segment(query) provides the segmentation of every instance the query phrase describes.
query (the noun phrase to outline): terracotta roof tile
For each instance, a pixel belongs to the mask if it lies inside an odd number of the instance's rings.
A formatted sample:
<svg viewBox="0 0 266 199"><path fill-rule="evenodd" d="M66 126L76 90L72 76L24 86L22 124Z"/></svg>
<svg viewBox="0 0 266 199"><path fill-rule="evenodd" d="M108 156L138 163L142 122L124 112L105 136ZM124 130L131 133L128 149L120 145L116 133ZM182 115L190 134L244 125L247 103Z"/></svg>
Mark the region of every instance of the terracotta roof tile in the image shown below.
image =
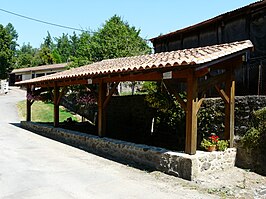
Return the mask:
<svg viewBox="0 0 266 199"><path fill-rule="evenodd" d="M137 56L131 57L127 57L105 60L87 65L81 67L68 70L54 74L33 79L20 82L17 84L23 84L46 81L50 81L68 78L77 77L81 77L85 76L89 78L96 75L116 73L130 72L135 71L148 70L154 68L173 67L177 67L183 65L189 66L203 64L240 51L245 50L253 47L251 41L247 40L246 41L242 41L225 44L216 45L196 48L180 50L175 51L158 53L154 54Z"/></svg>

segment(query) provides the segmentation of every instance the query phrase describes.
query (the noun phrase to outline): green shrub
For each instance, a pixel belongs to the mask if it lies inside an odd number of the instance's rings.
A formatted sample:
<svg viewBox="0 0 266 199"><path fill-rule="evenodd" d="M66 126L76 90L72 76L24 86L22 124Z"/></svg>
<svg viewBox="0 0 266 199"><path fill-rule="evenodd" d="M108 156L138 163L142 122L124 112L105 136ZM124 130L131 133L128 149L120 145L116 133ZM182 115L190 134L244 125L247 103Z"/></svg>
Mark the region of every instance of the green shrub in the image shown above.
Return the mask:
<svg viewBox="0 0 266 199"><path fill-rule="evenodd" d="M250 129L249 129L243 137L241 141L244 147L248 149L253 149L257 148L258 144L259 146L260 135L260 131L253 127Z"/></svg>
<svg viewBox="0 0 266 199"><path fill-rule="evenodd" d="M228 140L219 140L217 143L217 147L219 151L224 151L228 148L229 144Z"/></svg>

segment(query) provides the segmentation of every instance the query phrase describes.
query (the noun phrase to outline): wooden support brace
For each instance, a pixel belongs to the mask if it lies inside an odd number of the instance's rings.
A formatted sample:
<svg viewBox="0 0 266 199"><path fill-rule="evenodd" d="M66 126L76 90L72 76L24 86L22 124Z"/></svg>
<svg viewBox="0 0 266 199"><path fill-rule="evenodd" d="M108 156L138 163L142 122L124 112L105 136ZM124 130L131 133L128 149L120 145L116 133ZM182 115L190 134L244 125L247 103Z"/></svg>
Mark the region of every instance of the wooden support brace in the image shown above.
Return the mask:
<svg viewBox="0 0 266 199"><path fill-rule="evenodd" d="M103 104L103 109L106 109L107 106L110 101L111 98L113 94L116 90L117 87L119 83L120 82L116 82L113 86L109 92L109 94L105 100Z"/></svg>
<svg viewBox="0 0 266 199"><path fill-rule="evenodd" d="M67 90L67 89L66 85L65 88L64 86L58 97L57 104L58 105L59 105L62 98L65 94Z"/></svg>
<svg viewBox="0 0 266 199"><path fill-rule="evenodd" d="M165 87L168 91L168 92L174 95L176 99L180 104L184 111L186 111L187 107L187 105L185 101L181 98L179 94L176 90L176 89L173 88L167 81L163 81L164 88Z"/></svg>
<svg viewBox="0 0 266 199"><path fill-rule="evenodd" d="M196 110L197 114L203 102L204 98L202 98L198 101Z"/></svg>
<svg viewBox="0 0 266 199"><path fill-rule="evenodd" d="M229 102L229 98L223 89L222 89L217 85L215 85L215 87L217 91L225 103L228 104Z"/></svg>

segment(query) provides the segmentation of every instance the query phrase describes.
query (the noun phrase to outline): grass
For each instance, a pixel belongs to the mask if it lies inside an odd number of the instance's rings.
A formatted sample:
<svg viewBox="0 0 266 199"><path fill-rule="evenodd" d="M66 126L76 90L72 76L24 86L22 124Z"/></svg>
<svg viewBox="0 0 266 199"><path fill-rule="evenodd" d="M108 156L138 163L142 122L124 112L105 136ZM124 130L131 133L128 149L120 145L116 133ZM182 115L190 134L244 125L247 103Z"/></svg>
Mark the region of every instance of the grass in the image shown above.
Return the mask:
<svg viewBox="0 0 266 199"><path fill-rule="evenodd" d="M40 101L35 101L32 106L31 109L31 121L36 122L53 122L53 118L54 118L53 114L54 109L53 104L49 103L45 103ZM59 121L62 122L71 116L72 120L78 121L77 117L76 117L68 111L60 107L59 110ZM24 100L19 102L18 102L17 106L18 110L18 113L21 120L25 120L26 118L26 100Z"/></svg>

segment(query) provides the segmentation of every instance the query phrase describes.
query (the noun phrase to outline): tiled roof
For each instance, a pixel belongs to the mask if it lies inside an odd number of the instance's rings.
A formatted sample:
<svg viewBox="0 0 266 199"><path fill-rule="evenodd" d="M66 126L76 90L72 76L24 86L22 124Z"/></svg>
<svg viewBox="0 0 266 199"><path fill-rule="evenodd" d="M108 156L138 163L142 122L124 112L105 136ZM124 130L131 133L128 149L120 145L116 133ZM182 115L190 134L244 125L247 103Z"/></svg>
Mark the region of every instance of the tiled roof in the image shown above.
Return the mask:
<svg viewBox="0 0 266 199"><path fill-rule="evenodd" d="M193 30L197 28L202 26L211 24L215 22L225 20L229 18L232 18L240 14L246 14L246 12L248 12L252 9L257 9L255 8L261 9L264 5L264 7L266 6L266 2L265 0L261 0L243 7L235 9L235 10L227 12L210 19L204 21L191 26L186 27L182 29L177 30L157 37L151 38L150 41L153 42L157 40L163 39L180 34L188 31Z"/></svg>
<svg viewBox="0 0 266 199"><path fill-rule="evenodd" d="M62 64L57 64L43 65L34 67L22 68L18 69L14 69L11 73L11 74L14 73L21 73L25 72L38 71L47 70L62 69L66 68L67 64L68 63L60 63Z"/></svg>
<svg viewBox="0 0 266 199"><path fill-rule="evenodd" d="M18 84L24 84L58 80L63 79L78 77L86 77L90 78L97 75L106 75L113 74L126 73L134 71L145 71L150 69L171 67L186 66L194 66L216 60L222 57L245 50L253 47L251 41L247 40L246 41L242 41L225 44L216 45L196 48L173 51L140 56L128 57L112 59L105 60L87 65L77 68L72 68L72 69L50 75L37 78L29 80L18 82Z"/></svg>

